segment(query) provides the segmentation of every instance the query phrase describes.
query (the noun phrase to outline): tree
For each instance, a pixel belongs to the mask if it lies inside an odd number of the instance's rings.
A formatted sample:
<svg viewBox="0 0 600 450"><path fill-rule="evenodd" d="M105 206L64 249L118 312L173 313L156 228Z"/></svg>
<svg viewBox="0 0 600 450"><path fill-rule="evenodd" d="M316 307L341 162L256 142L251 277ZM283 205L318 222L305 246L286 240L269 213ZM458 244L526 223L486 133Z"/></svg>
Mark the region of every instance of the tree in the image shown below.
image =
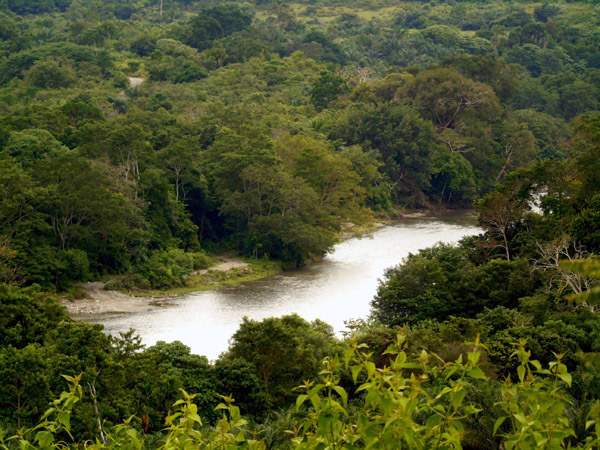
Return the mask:
<svg viewBox="0 0 600 450"><path fill-rule="evenodd" d="M560 7L551 3L547 2L542 4L534 9L534 17L536 21L541 22L547 22L551 20L554 20L556 16L560 14Z"/></svg>
<svg viewBox="0 0 600 450"><path fill-rule="evenodd" d="M0 377L3 381L0 385L0 415L3 419L14 423L19 427L37 422L42 413L46 410L48 403L52 397L49 384L48 356L45 349L36 344L30 344L20 350L11 346L0 347Z"/></svg>
<svg viewBox="0 0 600 450"><path fill-rule="evenodd" d="M203 178L200 173L200 155L198 150L199 144L195 139L188 138L172 143L162 150L160 156L163 161L167 169L174 178L175 192L175 200L185 202L191 186L201 184Z"/></svg>
<svg viewBox="0 0 600 450"><path fill-rule="evenodd" d="M58 323L69 320L65 310L54 299L43 299L34 288L19 288L0 285L0 304L2 311L0 318L0 341L3 346L9 346L19 349L23 348L30 344L40 344L44 343L47 331L56 327Z"/></svg>
<svg viewBox="0 0 600 450"><path fill-rule="evenodd" d="M457 127L460 121L464 121L468 117L493 117L499 113L499 104L498 99L492 89L483 83L475 82L463 76L455 68L435 68L418 73L413 79L408 81L396 94L398 99L406 104L424 111L426 115L432 119L438 130Z"/></svg>
<svg viewBox="0 0 600 450"><path fill-rule="evenodd" d="M222 38L236 32L241 31L248 27L251 22L251 17L245 13L239 8L234 8L222 6L216 6L212 8L204 10L197 16L189 21L189 25L191 33L187 41L188 45L203 50L209 48L214 40Z"/></svg>
<svg viewBox="0 0 600 450"><path fill-rule="evenodd" d="M539 285L539 280L532 272L528 261L521 259L506 260L494 259L476 264L473 250L463 247L454 247L447 245L438 245L408 256L401 264L386 271L384 280L380 282L376 295L371 304L373 317L388 326L418 323L429 320L446 321L449 317L474 318L486 308L492 309L497 307L516 308L520 299L533 294Z"/></svg>
<svg viewBox="0 0 600 450"><path fill-rule="evenodd" d="M45 60L36 62L31 68L24 72L24 77L25 81L34 87L45 89L53 89L66 88L70 86L75 82L77 78L74 71L67 60L61 59L53 59L49 58Z"/></svg>
<svg viewBox="0 0 600 450"><path fill-rule="evenodd" d="M500 238L502 243L496 245L503 248L507 262L511 259L509 241L511 232L520 221L529 207L527 203L527 198L522 196L522 193L517 190L519 183L510 183L505 185L505 188L494 191L487 195L475 205L479 214L479 222L488 232L493 239Z"/></svg>
<svg viewBox="0 0 600 450"><path fill-rule="evenodd" d="M431 176L438 147L433 126L419 116L417 112L401 105L385 103L378 105L374 104L358 105L347 110L338 120L329 134L331 139L340 139L347 145L360 144L365 152L376 151L383 162L382 168L391 181L390 192L395 192L397 203L410 202L417 205L422 204L423 192L429 188Z"/></svg>
<svg viewBox="0 0 600 450"><path fill-rule="evenodd" d="M309 93L310 100L317 110L320 111L328 107L331 102L337 99L348 90L345 80L331 72L325 72L319 77L313 85Z"/></svg>
<svg viewBox="0 0 600 450"><path fill-rule="evenodd" d="M25 167L30 167L35 164L41 159L59 155L67 150L51 133L44 129L33 129L16 132L12 132L8 141L6 150L15 160Z"/></svg>
<svg viewBox="0 0 600 450"><path fill-rule="evenodd" d="M207 423L211 423L218 417L214 409L219 402L219 398L216 392L215 380L212 368L205 357L191 354L188 347L177 341L170 343L159 341L154 346L150 347L143 352L131 358L125 358L126 369L132 378L127 379L127 388L131 390L133 395L131 399L135 411L143 417L145 432L156 431L162 429L166 417L170 412L172 403L181 397L181 389L199 394L195 398L195 403L198 407L198 412Z"/></svg>
<svg viewBox="0 0 600 450"><path fill-rule="evenodd" d="M308 137L284 135L278 139L275 146L284 166L292 174L305 180L316 192L319 197L319 207L336 214L358 208L361 203L364 191L359 185L360 180L358 175L352 170L350 161L333 152L325 142Z"/></svg>
<svg viewBox="0 0 600 450"><path fill-rule="evenodd" d="M223 359L237 358L245 360L254 365L257 376L265 388L268 400L277 405L282 405L290 399L290 389L296 386L305 378L316 375L319 370L319 360L332 352L334 340L331 327L320 321L310 323L296 315L289 315L278 318L269 318L259 322L245 317L237 332L233 335L229 350Z"/></svg>
<svg viewBox="0 0 600 450"><path fill-rule="evenodd" d="M333 226L326 210L320 208L319 196L303 179L294 177L278 168L271 168L267 166L253 165L242 170L240 177L243 183L242 189L229 193L223 201L221 212L229 222L232 229L238 232L243 240L242 247L246 252L256 257L264 255L282 260L291 267L297 267L313 258L317 258L324 254L334 242Z"/></svg>
<svg viewBox="0 0 600 450"><path fill-rule="evenodd" d="M519 124L508 120L502 124L502 134L500 138L500 156L502 160L502 166L496 178L496 182L501 182L506 174L518 168L525 167L533 163L540 149L536 145L534 134L523 124Z"/></svg>

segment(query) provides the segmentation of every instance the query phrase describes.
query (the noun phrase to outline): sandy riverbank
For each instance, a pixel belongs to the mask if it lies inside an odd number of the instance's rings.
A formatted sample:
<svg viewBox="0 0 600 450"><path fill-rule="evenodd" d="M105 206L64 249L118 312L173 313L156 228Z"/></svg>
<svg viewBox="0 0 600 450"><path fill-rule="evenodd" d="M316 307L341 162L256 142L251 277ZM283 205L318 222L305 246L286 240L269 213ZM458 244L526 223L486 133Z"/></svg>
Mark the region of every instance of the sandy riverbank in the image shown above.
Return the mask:
<svg viewBox="0 0 600 450"><path fill-rule="evenodd" d="M139 297L126 294L116 291L104 290L105 282L84 283L81 287L84 293L84 297L76 300L60 299L59 303L66 307L70 315L100 314L105 313L132 313L145 311L157 306L161 306L165 304L171 296L165 296L161 298Z"/></svg>
<svg viewBox="0 0 600 450"><path fill-rule="evenodd" d="M168 306L170 300L180 295L197 291L216 289L220 287L258 279L277 273L281 269L265 268L254 263L250 264L233 255L219 255L220 263L208 269L197 271L189 276L187 286L168 289L162 291L138 292L134 295L118 291L104 289L105 283L101 282L87 283L81 286L84 293L83 298L72 301L65 299L59 300L67 309L70 315L77 316L84 316L90 314L115 313L133 313L146 311L156 307ZM378 221L364 227L356 227L352 224L348 224L348 230L341 233L340 240L343 241L354 237L367 235L378 229L396 222L404 218L416 218L429 215L421 211L412 211L395 218L382 218Z"/></svg>
<svg viewBox="0 0 600 450"><path fill-rule="evenodd" d="M91 282L81 285L83 297L75 300L62 299L58 301L66 307L69 314L74 316L91 314L114 313L133 313L146 311L156 307L168 305L169 300L179 295L168 293L156 296L130 295L119 291L105 290L105 282ZM225 255L219 257L220 263L210 268L196 272L195 276L212 273L222 272L226 274L232 270L240 271L249 269L249 264L236 257ZM204 286L197 286L197 290L202 290ZM210 286L214 288L219 286Z"/></svg>

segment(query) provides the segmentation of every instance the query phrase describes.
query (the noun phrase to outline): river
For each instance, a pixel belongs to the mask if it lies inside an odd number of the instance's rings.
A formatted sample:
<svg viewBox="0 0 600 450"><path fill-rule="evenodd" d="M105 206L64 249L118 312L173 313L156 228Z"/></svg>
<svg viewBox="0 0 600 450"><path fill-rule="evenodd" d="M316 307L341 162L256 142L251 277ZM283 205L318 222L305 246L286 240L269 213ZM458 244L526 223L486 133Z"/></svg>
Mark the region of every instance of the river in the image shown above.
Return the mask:
<svg viewBox="0 0 600 450"><path fill-rule="evenodd" d="M216 290L192 293L174 298L165 306L138 313L115 313L87 317L86 321L103 324L107 332L113 334L134 328L141 337L144 344L151 345L159 341L180 341L190 347L193 353L205 355L212 361L227 349L229 339L237 329L244 316L258 320L268 317L296 313L308 320L320 319L332 325L338 334L345 329L345 320L367 318L370 311L370 302L376 292L378 279L382 278L386 268L398 264L411 252L442 242L456 242L463 236L481 233L473 213L461 211L435 217L407 218L394 225L381 228L367 237L350 239L337 245L322 261L297 270L286 272L263 279Z"/></svg>

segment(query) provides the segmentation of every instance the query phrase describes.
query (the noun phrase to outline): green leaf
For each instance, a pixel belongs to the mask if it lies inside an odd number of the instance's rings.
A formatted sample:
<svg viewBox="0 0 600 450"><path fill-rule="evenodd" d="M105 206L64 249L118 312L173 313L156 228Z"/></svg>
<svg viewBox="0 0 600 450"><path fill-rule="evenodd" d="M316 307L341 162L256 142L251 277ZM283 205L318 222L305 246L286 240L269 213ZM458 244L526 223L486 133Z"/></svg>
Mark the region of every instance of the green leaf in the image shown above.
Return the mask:
<svg viewBox="0 0 600 450"><path fill-rule="evenodd" d="M344 406L348 405L347 404L347 400L348 396L345 390L340 386L333 386L333 389L339 394L342 399Z"/></svg>
<svg viewBox="0 0 600 450"><path fill-rule="evenodd" d="M376 367L374 363L370 361L366 361L365 363L365 367L367 371L367 375L370 379L374 373L376 369Z"/></svg>
<svg viewBox="0 0 600 450"><path fill-rule="evenodd" d="M383 354L395 354L398 352L396 347L395 344L390 344L386 350L385 350Z"/></svg>
<svg viewBox="0 0 600 450"><path fill-rule="evenodd" d="M558 377L570 387L572 382L572 375L568 373L560 373L559 372Z"/></svg>
<svg viewBox="0 0 600 450"><path fill-rule="evenodd" d="M486 377L484 372L479 367L475 367L471 369L467 372L468 376L475 379L487 380L487 377Z"/></svg>
<svg viewBox="0 0 600 450"><path fill-rule="evenodd" d="M329 415L325 414L320 414L318 418L318 424L319 428L324 434L329 432L329 427L333 419L333 417Z"/></svg>
<svg viewBox="0 0 600 450"><path fill-rule="evenodd" d="M63 411L58 414L57 418L57 422L62 425L68 430L70 430L70 413L66 411Z"/></svg>
<svg viewBox="0 0 600 450"><path fill-rule="evenodd" d="M527 422L527 420L523 414L517 413L518 414L514 414L515 419L521 423L523 424Z"/></svg>
<svg viewBox="0 0 600 450"><path fill-rule="evenodd" d="M348 367L348 365L354 354L354 349L352 348L348 348L344 353L344 358L345 366Z"/></svg>
<svg viewBox="0 0 600 450"><path fill-rule="evenodd" d="M426 427L431 430L434 429L435 426L439 424L442 418L440 415L434 414L427 419L426 423Z"/></svg>
<svg viewBox="0 0 600 450"><path fill-rule="evenodd" d="M463 391L458 391L451 396L452 398L452 406L453 406L455 410L460 406L465 396L465 392Z"/></svg>
<svg viewBox="0 0 600 450"><path fill-rule="evenodd" d="M40 448L47 447L48 447L52 444L54 440L54 436L48 431L43 430L45 431L39 431L36 435L34 440L38 443Z"/></svg>
<svg viewBox="0 0 600 450"><path fill-rule="evenodd" d="M352 366L351 369L353 380L354 383L358 382L357 381L358 376L362 369L362 366L356 365L357 366Z"/></svg>
<svg viewBox="0 0 600 450"><path fill-rule="evenodd" d="M508 417L504 416L503 417L499 417L495 422L493 428L493 435L496 435L496 433L498 429Z"/></svg>
<svg viewBox="0 0 600 450"><path fill-rule="evenodd" d="M521 383L523 383L525 375L525 371L526 371L525 367L522 365L517 368L517 370L518 376Z"/></svg>
<svg viewBox="0 0 600 450"><path fill-rule="evenodd" d="M296 400L296 407L297 409L305 402L308 397L307 395L303 394L301 395L299 395Z"/></svg>

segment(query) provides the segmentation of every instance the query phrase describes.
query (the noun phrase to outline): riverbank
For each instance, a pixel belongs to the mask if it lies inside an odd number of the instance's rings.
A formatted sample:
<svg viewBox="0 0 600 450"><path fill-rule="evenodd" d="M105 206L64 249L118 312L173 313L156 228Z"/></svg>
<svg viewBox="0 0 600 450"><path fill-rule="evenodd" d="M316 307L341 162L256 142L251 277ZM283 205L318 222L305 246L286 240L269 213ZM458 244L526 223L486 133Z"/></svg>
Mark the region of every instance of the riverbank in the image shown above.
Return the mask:
<svg viewBox="0 0 600 450"><path fill-rule="evenodd" d="M140 313L158 307L168 305L169 301L178 296L193 292L212 290L245 282L261 279L281 272L281 265L275 261L251 259L243 259L229 255L222 255L217 258L220 262L212 267L194 272L187 277L183 286L153 290L109 290L105 289L107 282L96 282L86 283L79 286L79 295L74 299L60 298L59 302L66 307L69 314L77 316L110 313Z"/></svg>
<svg viewBox="0 0 600 450"><path fill-rule="evenodd" d="M194 272L187 277L183 286L150 290L105 289L108 282L87 283L78 287L79 295L74 299L60 299L60 303L66 307L69 314L79 316L109 313L141 313L156 307L168 305L170 301L179 296L190 293L213 290L246 282L259 280L283 272L280 262L261 259L242 258L229 254L215 257L219 262L210 268ZM437 216L429 210L406 210L395 216L386 215L377 217L375 221L360 225L349 223L345 225L339 235L339 244L350 239L364 237L384 227L399 223L404 219L414 219Z"/></svg>
<svg viewBox="0 0 600 450"><path fill-rule="evenodd" d="M210 360L217 359L220 353L227 349L230 338L239 328L245 317L256 320L296 313L308 321L319 319L331 325L337 334L346 330L345 321L369 317L370 304L387 269L400 263L409 254L442 242L456 242L464 236L478 234L481 230L476 223L476 216L470 212L458 211L432 216L427 214L407 217L388 226L384 226L362 238L352 238L339 243L320 261L295 270L286 271L257 281L217 289L174 296L165 301L165 306L137 313L81 315L76 319L102 324L108 334L116 335L133 327L146 345L153 345L158 341L171 342L177 340L189 347L194 354L204 355Z"/></svg>
<svg viewBox="0 0 600 450"><path fill-rule="evenodd" d="M221 255L216 258L221 262L207 269L197 271L193 273L186 278L185 285L169 288L154 290L146 290L131 294L134 296L157 298L168 296L180 295L192 292L212 290L222 287L260 279L273 275L282 271L281 264L277 261L272 261L264 259L241 258L229 255Z"/></svg>
<svg viewBox="0 0 600 450"><path fill-rule="evenodd" d="M110 289L111 284L117 279L112 279L105 282L96 282L84 283L76 288L75 298L60 298L59 302L66 307L70 315L80 316L110 313L140 313L156 307L168 305L169 301L178 296L195 292L208 291L261 279L277 274L283 270L280 262L263 259L242 258L228 254L215 257L219 262L210 268L196 271L186 277L185 285L167 288L146 290L142 289ZM392 219L387 217L375 222L358 226L349 222L339 236L339 243L351 238L367 235L382 227L393 223Z"/></svg>

